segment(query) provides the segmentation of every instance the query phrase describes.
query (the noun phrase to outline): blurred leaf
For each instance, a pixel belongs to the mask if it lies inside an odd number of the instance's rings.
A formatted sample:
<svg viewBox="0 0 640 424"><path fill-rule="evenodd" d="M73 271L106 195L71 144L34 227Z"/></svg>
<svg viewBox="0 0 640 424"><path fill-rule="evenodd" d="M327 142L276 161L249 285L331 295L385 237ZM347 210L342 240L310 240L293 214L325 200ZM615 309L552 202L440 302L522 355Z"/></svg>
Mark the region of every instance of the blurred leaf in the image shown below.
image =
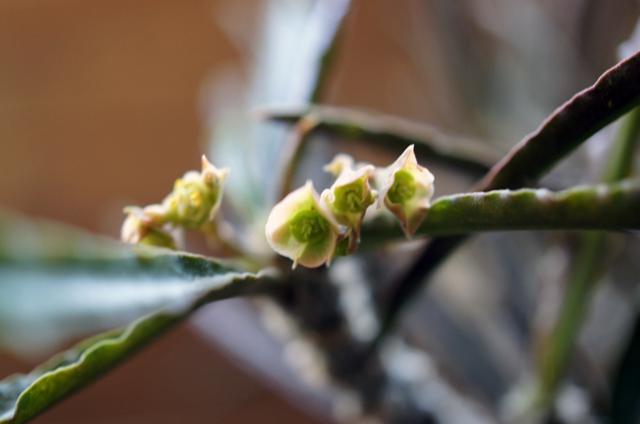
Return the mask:
<svg viewBox="0 0 640 424"><path fill-rule="evenodd" d="M14 349L30 351L56 344L69 338L138 318L135 322L120 330L113 330L89 339L53 358L27 375L14 375L0 382L0 423L20 423L29 420L50 406L94 379L204 304L217 300L264 291L272 287L270 272L246 273L215 260L195 255L155 248L125 246L110 240L92 236L76 229L43 221L31 221L4 213L0 218L0 343Z"/></svg>
<svg viewBox="0 0 640 424"><path fill-rule="evenodd" d="M124 328L107 332L84 341L54 357L28 374L11 376L0 383L0 423L22 423L31 419L70 394L94 380L180 321L199 306L205 303L247 293L260 280L255 274L222 273L205 273L208 263L192 264L198 274L208 274L207 282L198 282L198 296L188 296L181 302L181 306L170 311L159 312L139 319Z"/></svg>
<svg viewBox="0 0 640 424"><path fill-rule="evenodd" d="M180 311L211 290L220 290L233 281L253 280L253 274L246 274L222 262L195 255L156 248L126 246L109 239L97 237L72 228L43 221L30 221L3 213L0 217L0 336L0 346L22 354L41 353L71 339L122 325L132 320L160 309ZM242 284L236 284L233 290L250 290Z"/></svg>
<svg viewBox="0 0 640 424"><path fill-rule="evenodd" d="M226 197L246 222L267 218L263 214L272 201L271 194L275 185L275 178L263 178L273 173L274 163L278 163L287 132L283 129L270 127L255 121L249 112L257 105L277 103L297 104L309 102L322 88L335 44L335 40L350 4L350 0L303 0L291 1L271 0L262 3L264 16L257 28L236 21L236 25L225 22L223 27L229 28L229 36L236 40L245 37L251 39L253 48L249 55L251 81L247 85L237 79L237 71L219 76L213 92L212 135L210 142L211 157L218 163L244 172L234 172L229 179ZM246 33L242 34L240 28L246 29Z"/></svg>

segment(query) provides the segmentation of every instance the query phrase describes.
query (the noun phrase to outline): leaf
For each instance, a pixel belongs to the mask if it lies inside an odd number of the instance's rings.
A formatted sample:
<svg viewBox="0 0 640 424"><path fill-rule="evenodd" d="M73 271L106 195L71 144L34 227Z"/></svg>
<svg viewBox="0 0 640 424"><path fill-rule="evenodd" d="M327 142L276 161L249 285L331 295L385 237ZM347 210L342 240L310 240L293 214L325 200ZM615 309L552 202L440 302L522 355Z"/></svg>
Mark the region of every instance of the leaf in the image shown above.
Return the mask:
<svg viewBox="0 0 640 424"><path fill-rule="evenodd" d="M217 300L267 291L276 283L272 271L262 271L256 274L244 272L219 261L196 255L155 248L131 247L90 235L78 230L42 221L31 222L8 214L0 214L0 327L2 331L0 341L15 348L32 348L52 345L68 338L134 318L138 319L122 329L109 331L89 339L58 355L26 375L14 375L0 382L0 423L22 423L34 417L47 408L101 375L190 314L201 305Z"/></svg>
<svg viewBox="0 0 640 424"><path fill-rule="evenodd" d="M216 285L236 278L245 279L243 271L219 261L199 256L156 248L130 247L105 238L94 236L75 229L43 221L30 221L3 213L0 217L0 331L0 346L21 354L43 353L71 339L122 325L134 319L162 308L179 310Z"/></svg>
<svg viewBox="0 0 640 424"><path fill-rule="evenodd" d="M246 275L227 275L224 280L210 285L206 293L194 298L178 310L171 312L159 312L139 319L122 329L110 331L91 338L56 356L30 373L11 376L0 383L0 424L23 423L33 418L48 408L109 370L183 319L192 311L202 304L215 300L219 300L246 292L248 287L259 281L258 276Z"/></svg>
<svg viewBox="0 0 640 424"><path fill-rule="evenodd" d="M640 230L640 216L637 212L640 208L640 180L630 180L620 183L578 187L554 193L545 189L499 190L442 196L433 202L424 220L417 230L416 235L449 235L488 231L541 230ZM374 245L404 238L397 222L389 219L380 218L364 224L362 237L363 243Z"/></svg>
<svg viewBox="0 0 640 424"><path fill-rule="evenodd" d="M237 71L223 76L215 82L217 89L213 97L215 124L210 143L209 151L216 162L244 172L235 173L228 181L226 196L237 212L249 222L264 219L264 210L273 201L274 179L263 176L273 174L273 164L279 162L283 144L288 135L284 129L267 126L255 121L247 111L264 102L305 103L318 98L324 88L338 34L350 5L350 0L338 0L329 2L320 0L300 0L290 2L271 0L264 2L262 22L257 26L235 25L227 35L236 42L250 41L251 81L246 85L237 79ZM231 28L225 21L222 28Z"/></svg>
<svg viewBox="0 0 640 424"><path fill-rule="evenodd" d="M305 137L321 133L348 139L376 143L400 153L409 145L415 144L416 155L424 159L438 161L478 176L484 175L501 157L489 146L480 142L444 134L436 128L425 124L420 124L396 117L379 114L372 114L349 108L318 106L284 108L266 107L259 109L259 116L264 119L290 124L295 124L302 121L311 122L306 129Z"/></svg>

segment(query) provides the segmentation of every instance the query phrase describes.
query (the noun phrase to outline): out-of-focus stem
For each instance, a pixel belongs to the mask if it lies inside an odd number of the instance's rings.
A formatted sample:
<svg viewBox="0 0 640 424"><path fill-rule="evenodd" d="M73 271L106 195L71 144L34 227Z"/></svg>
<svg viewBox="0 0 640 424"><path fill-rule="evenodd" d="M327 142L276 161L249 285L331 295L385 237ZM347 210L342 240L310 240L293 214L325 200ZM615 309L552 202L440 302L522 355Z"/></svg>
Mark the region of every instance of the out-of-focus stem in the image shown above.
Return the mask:
<svg viewBox="0 0 640 424"><path fill-rule="evenodd" d="M544 344L539 366L535 406L546 411L551 404L567 371L567 367L576 341L583 324L597 282L604 267L604 258L607 247L606 233L598 232L586 233L580 238L577 251L571 269L566 294L557 320L548 339ZM640 108L635 108L622 121L617 139L612 147L610 158L606 166L603 177L606 182L611 183L631 175L633 151L640 137ZM639 209L632 209L637 214Z"/></svg>
<svg viewBox="0 0 640 424"><path fill-rule="evenodd" d="M475 187L475 191L484 191L507 188L518 188L534 183L552 167L599 130L640 104L640 51L609 69L591 86L580 92L553 112L540 126L536 131L528 135L509 152L501 161L497 163ZM466 239L462 235L442 238L435 238L426 245L405 273L399 277L384 308L381 331L376 340L376 345L390 331L401 311L437 267Z"/></svg>
<svg viewBox="0 0 640 424"><path fill-rule="evenodd" d="M438 161L477 177L484 175L500 158L497 151L486 144L478 141L447 135L436 128L425 124L420 124L396 117L379 114L372 114L347 108L314 105L294 108L265 108L259 111L260 117L278 122L295 124L308 117L313 117L316 124L308 131L312 134L320 133L350 140L361 140L368 143L375 143L400 153L410 144L414 144L416 153L421 159Z"/></svg>

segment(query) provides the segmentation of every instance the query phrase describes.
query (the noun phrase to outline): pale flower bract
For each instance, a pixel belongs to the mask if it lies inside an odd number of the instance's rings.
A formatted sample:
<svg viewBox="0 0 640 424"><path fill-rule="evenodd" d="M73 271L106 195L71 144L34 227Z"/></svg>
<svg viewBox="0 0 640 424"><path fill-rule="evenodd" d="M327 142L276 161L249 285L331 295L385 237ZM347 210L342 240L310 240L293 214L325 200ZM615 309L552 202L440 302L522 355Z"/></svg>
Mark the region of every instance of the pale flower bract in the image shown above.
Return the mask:
<svg viewBox="0 0 640 424"><path fill-rule="evenodd" d="M414 234L426 216L434 190L434 176L428 169L418 164L414 152L414 146L410 145L398 158L395 162L382 171L382 178L379 201L400 220L403 231L409 237Z"/></svg>
<svg viewBox="0 0 640 424"><path fill-rule="evenodd" d="M278 253L293 260L293 267L299 264L309 268L314 268L330 262L334 254L339 234L339 228L334 219L321 203L318 194L309 180L304 186L292 192L274 206L268 217L265 229L265 235L270 246Z"/></svg>
<svg viewBox="0 0 640 424"><path fill-rule="evenodd" d="M353 161L348 155L339 155L324 169L339 177L329 189L324 190L321 197L339 224L346 226L349 230L349 236L348 252L355 252L360 235L361 224L368 207L374 203L377 195L376 191L372 189L369 183L374 173L375 168L371 165L363 165L354 170Z"/></svg>

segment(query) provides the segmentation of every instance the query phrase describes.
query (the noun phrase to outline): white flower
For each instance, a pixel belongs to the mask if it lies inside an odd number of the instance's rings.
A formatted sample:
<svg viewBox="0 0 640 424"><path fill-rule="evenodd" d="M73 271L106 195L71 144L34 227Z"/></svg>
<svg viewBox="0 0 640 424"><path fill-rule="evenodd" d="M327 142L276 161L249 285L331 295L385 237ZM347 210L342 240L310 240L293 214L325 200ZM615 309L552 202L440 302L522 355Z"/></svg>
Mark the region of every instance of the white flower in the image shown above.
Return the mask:
<svg viewBox="0 0 640 424"><path fill-rule="evenodd" d="M371 189L369 182L374 173L375 168L371 165L365 165L353 170L353 161L348 155L339 155L324 169L337 175L337 179L329 189L324 190L321 197L339 224L346 226L350 230L349 235L348 251L352 253L356 248L359 241L361 224L368 207L374 203L377 195L376 191Z"/></svg>
<svg viewBox="0 0 640 424"><path fill-rule="evenodd" d="M401 154L395 162L382 171L379 202L384 204L400 221L404 232L409 237L413 235L425 217L430 206L430 201L434 192L434 176L427 169L418 164L414 152L414 147L412 144Z"/></svg>
<svg viewBox="0 0 640 424"><path fill-rule="evenodd" d="M319 197L312 184L309 180L305 185L289 194L273 208L267 220L265 232L268 243L276 252L293 260L293 267L299 264L309 268L317 267L330 262L334 254L339 234L339 227L331 215L320 202Z"/></svg>

